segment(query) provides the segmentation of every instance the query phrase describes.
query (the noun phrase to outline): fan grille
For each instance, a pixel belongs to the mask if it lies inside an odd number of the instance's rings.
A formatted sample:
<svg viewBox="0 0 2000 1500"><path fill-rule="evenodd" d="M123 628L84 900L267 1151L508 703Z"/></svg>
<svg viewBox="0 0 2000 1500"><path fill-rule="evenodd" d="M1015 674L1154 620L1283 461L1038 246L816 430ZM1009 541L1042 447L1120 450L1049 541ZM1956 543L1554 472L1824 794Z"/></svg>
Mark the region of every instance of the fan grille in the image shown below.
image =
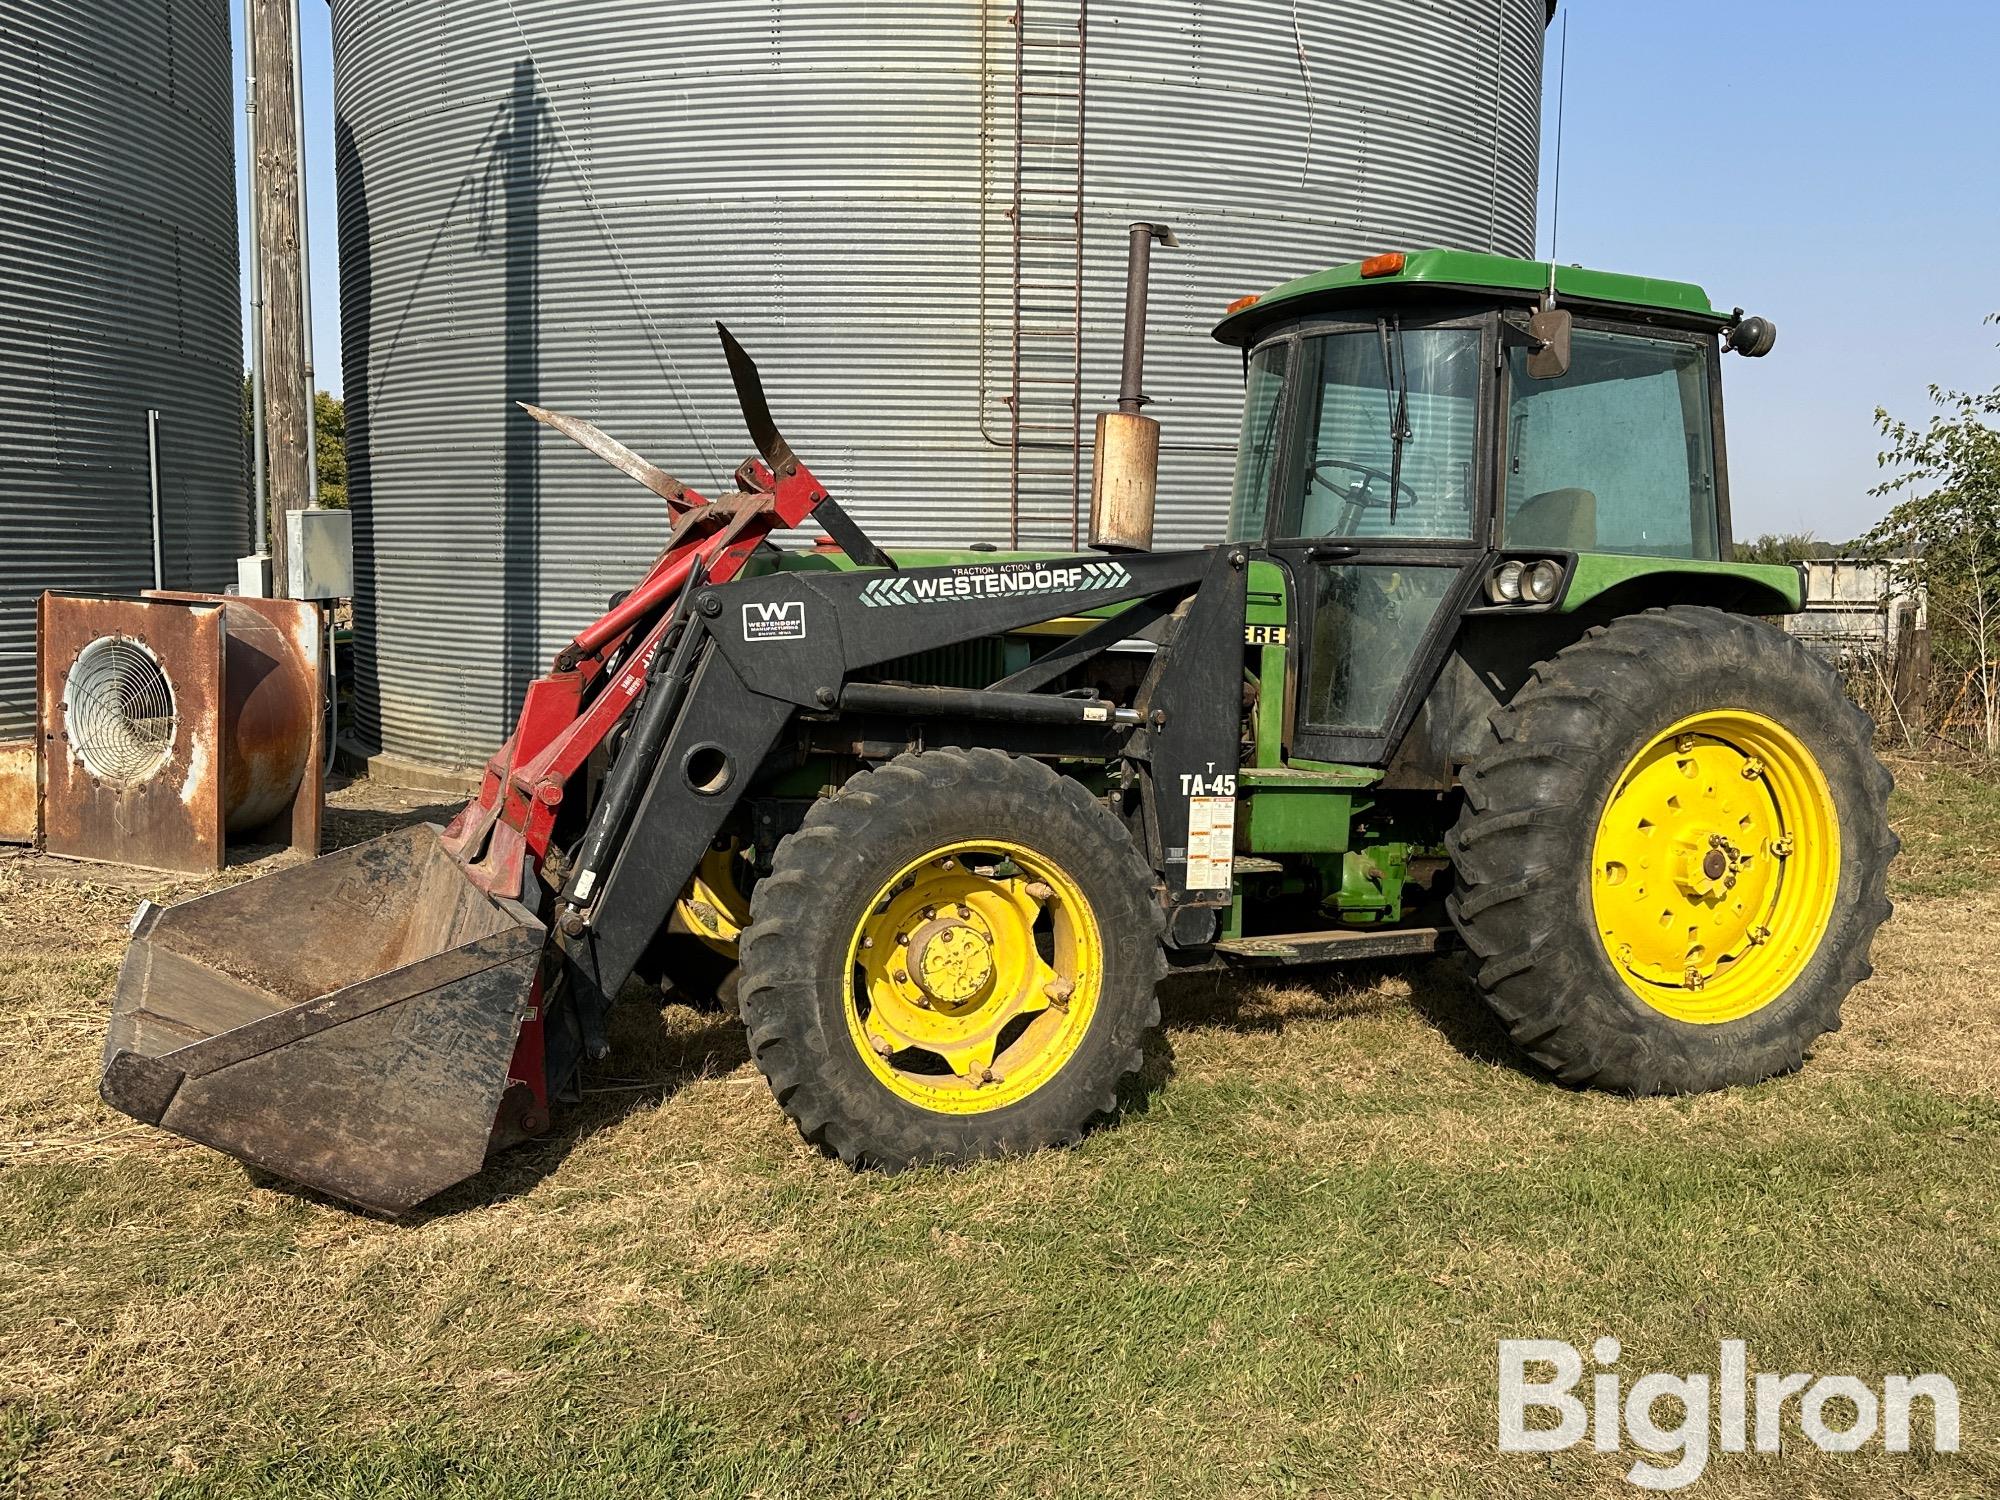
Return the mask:
<svg viewBox="0 0 2000 1500"><path fill-rule="evenodd" d="M133 784L151 777L169 757L177 724L173 690L159 661L143 643L124 636L108 636L92 641L79 653L66 682L65 720L71 747L89 774L105 782Z"/></svg>

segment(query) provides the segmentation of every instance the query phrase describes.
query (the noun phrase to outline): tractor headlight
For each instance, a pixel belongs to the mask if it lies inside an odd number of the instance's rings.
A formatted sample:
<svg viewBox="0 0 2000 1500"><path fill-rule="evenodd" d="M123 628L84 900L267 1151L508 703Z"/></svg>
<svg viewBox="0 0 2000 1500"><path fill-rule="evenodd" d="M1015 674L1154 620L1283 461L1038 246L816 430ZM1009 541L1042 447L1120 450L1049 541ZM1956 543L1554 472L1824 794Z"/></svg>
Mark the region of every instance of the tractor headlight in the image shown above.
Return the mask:
<svg viewBox="0 0 2000 1500"><path fill-rule="evenodd" d="M1485 597L1492 605L1545 605L1554 602L1561 593L1565 572L1562 563L1556 560L1522 560L1508 559L1498 564L1488 576L1484 586Z"/></svg>

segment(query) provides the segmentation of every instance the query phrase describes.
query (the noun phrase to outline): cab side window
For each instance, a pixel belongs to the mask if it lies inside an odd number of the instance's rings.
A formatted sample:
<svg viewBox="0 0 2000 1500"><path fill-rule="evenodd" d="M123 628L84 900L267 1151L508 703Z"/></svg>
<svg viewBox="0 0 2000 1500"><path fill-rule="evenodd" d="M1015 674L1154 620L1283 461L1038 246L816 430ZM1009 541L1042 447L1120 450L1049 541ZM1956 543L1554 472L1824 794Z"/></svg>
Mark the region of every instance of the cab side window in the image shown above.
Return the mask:
<svg viewBox="0 0 2000 1500"><path fill-rule="evenodd" d="M1716 469L1706 343L1578 328L1569 373L1554 380L1533 380L1526 374L1526 350L1511 351L1504 539L1507 547L1564 549L1707 559L1719 558Z"/></svg>

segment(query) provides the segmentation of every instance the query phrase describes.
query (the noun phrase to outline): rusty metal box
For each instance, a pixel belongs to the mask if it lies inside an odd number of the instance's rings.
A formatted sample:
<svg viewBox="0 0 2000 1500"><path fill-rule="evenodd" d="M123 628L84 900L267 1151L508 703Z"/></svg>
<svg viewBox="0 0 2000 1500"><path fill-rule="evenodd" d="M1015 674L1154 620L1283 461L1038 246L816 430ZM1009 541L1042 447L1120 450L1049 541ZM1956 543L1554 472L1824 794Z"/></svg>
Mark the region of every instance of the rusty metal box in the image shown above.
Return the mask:
<svg viewBox="0 0 2000 1500"><path fill-rule="evenodd" d="M49 854L200 873L222 868L228 835L256 844L285 843L304 854L318 854L323 787L324 713L322 644L317 606L297 601L153 591L139 597L43 594L39 614L39 717L41 833Z"/></svg>

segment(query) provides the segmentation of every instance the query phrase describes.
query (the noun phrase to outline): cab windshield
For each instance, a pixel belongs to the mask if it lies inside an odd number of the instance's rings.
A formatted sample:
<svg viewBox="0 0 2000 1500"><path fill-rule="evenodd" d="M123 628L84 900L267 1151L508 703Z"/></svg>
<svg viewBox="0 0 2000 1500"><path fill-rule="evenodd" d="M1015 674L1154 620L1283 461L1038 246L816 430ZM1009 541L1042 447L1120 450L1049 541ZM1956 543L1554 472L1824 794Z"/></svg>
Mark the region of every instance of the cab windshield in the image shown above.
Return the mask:
<svg viewBox="0 0 2000 1500"><path fill-rule="evenodd" d="M1481 335L1477 328L1405 328L1399 319L1385 318L1370 326L1308 336L1259 350L1251 362L1230 535L1240 541L1270 534L1280 537L1431 540L1468 540L1474 537ZM1294 411L1281 418L1278 394L1286 386L1294 391Z"/></svg>

